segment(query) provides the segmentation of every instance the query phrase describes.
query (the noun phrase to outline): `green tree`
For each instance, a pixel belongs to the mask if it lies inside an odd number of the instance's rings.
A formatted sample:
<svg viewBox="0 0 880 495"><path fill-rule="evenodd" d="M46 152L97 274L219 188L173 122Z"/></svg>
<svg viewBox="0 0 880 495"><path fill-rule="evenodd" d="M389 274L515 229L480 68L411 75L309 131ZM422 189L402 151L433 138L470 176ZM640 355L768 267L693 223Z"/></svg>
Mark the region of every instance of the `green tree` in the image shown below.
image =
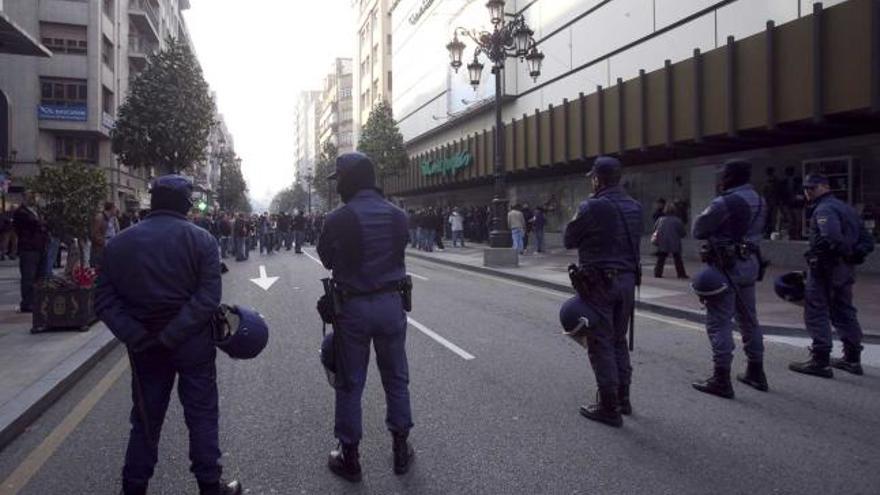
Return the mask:
<svg viewBox="0 0 880 495"><path fill-rule="evenodd" d="M38 175L29 181L28 188L36 193L45 205L42 209L47 222L51 226L64 238L88 238L92 221L101 209L103 201L107 198L108 188L106 177L101 169L81 163L72 162L57 166L41 166Z"/></svg>
<svg viewBox="0 0 880 495"><path fill-rule="evenodd" d="M362 129L357 149L368 156L375 162L377 169L377 177L380 187L384 187L387 178L399 175L405 168L408 162L408 158L404 144L403 137L396 122L393 117L391 106L382 101L373 108L366 123Z"/></svg>
<svg viewBox="0 0 880 495"><path fill-rule="evenodd" d="M116 125L112 133L112 149L124 164L136 168L156 167L158 173L198 172L192 168L204 161L210 132L214 124L214 102L197 60L186 42L169 38L165 49L149 57L146 69L132 83L127 99L120 108Z"/></svg>
<svg viewBox="0 0 880 495"><path fill-rule="evenodd" d="M312 177L312 194L317 196L320 200L322 204L326 205L329 210L333 203L335 192L335 186L333 182L326 179L335 169L335 165L338 154L338 149L332 142L326 141L323 146Z"/></svg>
<svg viewBox="0 0 880 495"><path fill-rule="evenodd" d="M217 201L222 211L251 213L251 206L248 197L248 186L243 176L241 169L241 161L231 150L226 150L218 157L221 169L220 176L220 183L217 191L218 195Z"/></svg>
<svg viewBox="0 0 880 495"><path fill-rule="evenodd" d="M308 193L300 182L296 182L292 187L287 188L276 194L271 203L270 210L273 213L291 213L295 210L306 211L308 204Z"/></svg>

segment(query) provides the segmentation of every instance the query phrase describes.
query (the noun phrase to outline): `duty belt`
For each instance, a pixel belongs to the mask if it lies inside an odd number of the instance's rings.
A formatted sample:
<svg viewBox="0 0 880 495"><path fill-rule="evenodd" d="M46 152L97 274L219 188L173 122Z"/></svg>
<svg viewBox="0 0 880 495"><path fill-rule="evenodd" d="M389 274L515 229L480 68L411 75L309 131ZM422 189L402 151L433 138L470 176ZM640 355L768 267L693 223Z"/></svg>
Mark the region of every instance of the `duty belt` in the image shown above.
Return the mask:
<svg viewBox="0 0 880 495"><path fill-rule="evenodd" d="M353 290L339 284L335 284L335 288L339 293L343 299L349 299L372 296L389 293L400 292L404 285L404 281L397 281L377 289L368 291L361 291Z"/></svg>

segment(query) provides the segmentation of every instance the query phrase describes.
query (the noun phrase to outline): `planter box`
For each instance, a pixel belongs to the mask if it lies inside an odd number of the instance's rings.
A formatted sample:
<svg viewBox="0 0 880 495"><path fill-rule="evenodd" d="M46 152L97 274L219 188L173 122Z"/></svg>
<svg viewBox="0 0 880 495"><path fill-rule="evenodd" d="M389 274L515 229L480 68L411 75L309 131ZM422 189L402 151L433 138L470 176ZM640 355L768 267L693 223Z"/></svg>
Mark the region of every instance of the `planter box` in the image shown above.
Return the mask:
<svg viewBox="0 0 880 495"><path fill-rule="evenodd" d="M85 289L81 288L49 288L36 285L34 293L34 305L32 334L50 330L71 330L86 331L97 319L94 312L94 288Z"/></svg>

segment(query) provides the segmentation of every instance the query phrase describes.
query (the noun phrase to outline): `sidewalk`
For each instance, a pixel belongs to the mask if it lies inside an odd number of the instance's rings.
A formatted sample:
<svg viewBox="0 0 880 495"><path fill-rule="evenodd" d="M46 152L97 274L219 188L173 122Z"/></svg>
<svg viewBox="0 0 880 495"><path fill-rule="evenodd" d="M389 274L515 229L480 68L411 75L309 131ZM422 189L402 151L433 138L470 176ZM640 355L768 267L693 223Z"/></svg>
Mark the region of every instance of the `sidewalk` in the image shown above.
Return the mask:
<svg viewBox="0 0 880 495"><path fill-rule="evenodd" d="M577 252L558 249L542 254L530 254L520 257L519 268L487 268L483 266L483 250L486 246L472 244L465 248L453 248L448 245L445 251L428 253L408 248L407 255L412 258L423 259L460 268L499 276L548 288L572 292L567 273L567 266L577 260ZM704 322L705 311L689 287L689 280L676 279L672 259L667 261L663 279L653 278L655 257L643 255L642 262L644 276L637 307L642 310L699 322ZM771 266L764 281L758 285L757 292L759 320L766 332L786 335L807 336L803 326L803 311L801 307L783 301L776 296L772 286L775 277L789 270ZM880 305L876 304L877 296L880 292L880 276L863 274L858 277L855 289L855 301L866 342L880 343ZM685 265L689 275L693 275L701 269L701 264L686 261Z"/></svg>
<svg viewBox="0 0 880 495"><path fill-rule="evenodd" d="M109 351L118 343L102 323L95 324L88 332L50 332L31 335L31 314L18 314L16 310L19 300L19 278L17 262L3 261L0 265L0 451L41 414Z"/></svg>

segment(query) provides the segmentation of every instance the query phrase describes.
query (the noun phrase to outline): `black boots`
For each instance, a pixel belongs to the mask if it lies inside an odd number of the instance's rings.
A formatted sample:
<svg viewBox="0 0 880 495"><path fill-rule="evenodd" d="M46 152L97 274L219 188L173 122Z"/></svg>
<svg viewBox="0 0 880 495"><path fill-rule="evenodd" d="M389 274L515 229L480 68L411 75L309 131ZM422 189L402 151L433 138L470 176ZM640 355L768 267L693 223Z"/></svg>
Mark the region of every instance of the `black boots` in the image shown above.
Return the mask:
<svg viewBox="0 0 880 495"><path fill-rule="evenodd" d="M618 400L618 390L600 390L598 394L598 402L592 405L580 407L580 414L589 419L595 421L614 427L621 427L623 423L620 407Z"/></svg>
<svg viewBox="0 0 880 495"><path fill-rule="evenodd" d="M709 394L718 396L724 398L731 399L735 396L730 377L730 369L715 367L713 375L704 381L695 382L691 385L697 390Z"/></svg>
<svg viewBox="0 0 880 495"><path fill-rule="evenodd" d="M830 352L816 352L811 349L811 358L803 362L794 362L789 365L789 370L799 373L826 378L833 378L833 372L830 363Z"/></svg>
<svg viewBox="0 0 880 495"><path fill-rule="evenodd" d="M413 460L414 455L414 451L408 440L408 433L396 433L392 432L393 442L394 472L398 475L402 475L407 473Z"/></svg>
<svg viewBox="0 0 880 495"><path fill-rule="evenodd" d="M630 400L630 385L621 385L618 390L618 396L620 413L623 415L628 416L632 414L632 406Z"/></svg>
<svg viewBox="0 0 880 495"><path fill-rule="evenodd" d="M362 474L359 459L358 444L347 445L341 444L338 448L330 453L328 461L328 468L335 474L350 482L360 482L362 478Z"/></svg>
<svg viewBox="0 0 880 495"><path fill-rule="evenodd" d="M833 358L830 362L831 367L845 371L852 374L862 376L864 372L860 362L860 349L850 348L844 347L844 354L843 358Z"/></svg>
<svg viewBox="0 0 880 495"><path fill-rule="evenodd" d="M737 374L737 380L758 390L766 393L769 389L768 383L763 368L763 362L748 362L746 373Z"/></svg>
<svg viewBox="0 0 880 495"><path fill-rule="evenodd" d="M227 482L222 480L215 483L207 483L199 482L200 495L242 495L242 487L239 481L235 481Z"/></svg>

